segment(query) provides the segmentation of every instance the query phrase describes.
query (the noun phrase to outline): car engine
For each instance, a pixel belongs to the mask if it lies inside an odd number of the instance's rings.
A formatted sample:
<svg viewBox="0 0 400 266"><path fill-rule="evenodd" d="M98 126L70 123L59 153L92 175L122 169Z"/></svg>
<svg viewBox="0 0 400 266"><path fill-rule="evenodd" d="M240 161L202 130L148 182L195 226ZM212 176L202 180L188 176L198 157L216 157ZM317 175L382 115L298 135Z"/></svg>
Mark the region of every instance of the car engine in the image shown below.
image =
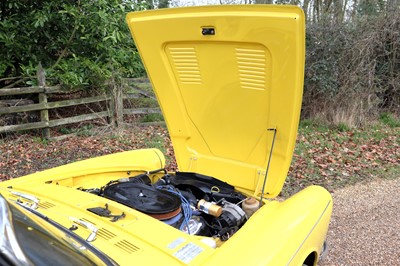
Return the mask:
<svg viewBox="0 0 400 266"><path fill-rule="evenodd" d="M95 189L81 189L115 201L135 209L178 229L188 234L195 235L213 237L217 237L224 241L228 240L247 220L250 215L259 204L256 200L247 197L241 193L235 190L233 186L212 177L195 173L183 172L178 172L174 174L169 174L165 173L161 178L152 184L149 175L152 173L141 174L137 176L111 181L103 187Z"/></svg>

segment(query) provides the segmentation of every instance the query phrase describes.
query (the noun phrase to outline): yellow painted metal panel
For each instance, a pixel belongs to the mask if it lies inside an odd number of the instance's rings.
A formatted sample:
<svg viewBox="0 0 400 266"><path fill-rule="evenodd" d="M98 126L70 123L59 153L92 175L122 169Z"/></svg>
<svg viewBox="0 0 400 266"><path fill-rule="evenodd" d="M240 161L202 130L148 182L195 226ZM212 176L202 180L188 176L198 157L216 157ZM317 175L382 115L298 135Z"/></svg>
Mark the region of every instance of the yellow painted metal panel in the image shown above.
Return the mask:
<svg viewBox="0 0 400 266"><path fill-rule="evenodd" d="M304 16L301 8L282 6L245 5L241 6L220 6L174 9L130 13L126 18L151 80L168 125L180 171L192 171L216 177L238 187L258 193L264 178L260 178L259 169L266 169L273 138L273 132L267 129L276 129L277 133L265 192L267 197L275 197L280 191L287 174L293 152L296 137L302 97L305 46L304 35Z"/></svg>

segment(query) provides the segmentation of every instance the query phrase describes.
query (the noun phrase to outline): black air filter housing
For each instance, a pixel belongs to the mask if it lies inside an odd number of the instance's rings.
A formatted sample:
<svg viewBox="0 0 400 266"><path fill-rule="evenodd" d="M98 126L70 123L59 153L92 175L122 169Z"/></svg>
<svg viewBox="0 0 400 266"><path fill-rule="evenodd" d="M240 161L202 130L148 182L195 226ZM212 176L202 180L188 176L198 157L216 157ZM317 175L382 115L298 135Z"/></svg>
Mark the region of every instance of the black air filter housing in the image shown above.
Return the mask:
<svg viewBox="0 0 400 266"><path fill-rule="evenodd" d="M180 212L181 201L179 196L165 190L161 190L145 184L139 183L124 182L122 183L117 183L107 186L103 191L103 196L133 208L139 211L159 219L168 219L174 216Z"/></svg>

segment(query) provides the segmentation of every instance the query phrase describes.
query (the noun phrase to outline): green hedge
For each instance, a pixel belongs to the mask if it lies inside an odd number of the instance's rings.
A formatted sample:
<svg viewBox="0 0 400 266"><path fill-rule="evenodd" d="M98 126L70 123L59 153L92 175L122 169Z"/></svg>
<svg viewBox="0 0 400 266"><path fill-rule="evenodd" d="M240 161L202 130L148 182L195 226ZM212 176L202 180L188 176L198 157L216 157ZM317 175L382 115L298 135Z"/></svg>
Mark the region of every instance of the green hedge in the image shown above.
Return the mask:
<svg viewBox="0 0 400 266"><path fill-rule="evenodd" d="M44 1L28 0L24 1L14 0L0 2L0 75L1 79L0 88L5 86L28 85L36 82L36 67L40 62L46 70L49 84L62 84L68 88L96 87L103 86L110 77L129 76L127 77L143 76L145 72L125 22L125 17L127 12L145 8L140 4L135 4L131 1L115 0L66 0Z"/></svg>

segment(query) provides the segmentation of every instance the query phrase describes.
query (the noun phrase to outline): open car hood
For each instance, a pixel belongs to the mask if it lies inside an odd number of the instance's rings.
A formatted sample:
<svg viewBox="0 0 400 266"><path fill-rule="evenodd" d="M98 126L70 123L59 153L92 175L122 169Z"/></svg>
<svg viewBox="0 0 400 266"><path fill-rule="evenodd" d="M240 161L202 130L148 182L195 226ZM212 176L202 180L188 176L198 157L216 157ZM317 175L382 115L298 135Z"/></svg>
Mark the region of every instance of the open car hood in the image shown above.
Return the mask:
<svg viewBox="0 0 400 266"><path fill-rule="evenodd" d="M268 167L267 179L264 192L266 197L275 197L280 193L288 172L294 149L301 106L304 68L305 46L304 15L300 8L287 6L241 5L180 8L176 8L130 13L127 17L128 24L146 68L166 121L173 144L178 165L180 171L193 172L212 176L227 182L244 191L260 195Z"/></svg>

